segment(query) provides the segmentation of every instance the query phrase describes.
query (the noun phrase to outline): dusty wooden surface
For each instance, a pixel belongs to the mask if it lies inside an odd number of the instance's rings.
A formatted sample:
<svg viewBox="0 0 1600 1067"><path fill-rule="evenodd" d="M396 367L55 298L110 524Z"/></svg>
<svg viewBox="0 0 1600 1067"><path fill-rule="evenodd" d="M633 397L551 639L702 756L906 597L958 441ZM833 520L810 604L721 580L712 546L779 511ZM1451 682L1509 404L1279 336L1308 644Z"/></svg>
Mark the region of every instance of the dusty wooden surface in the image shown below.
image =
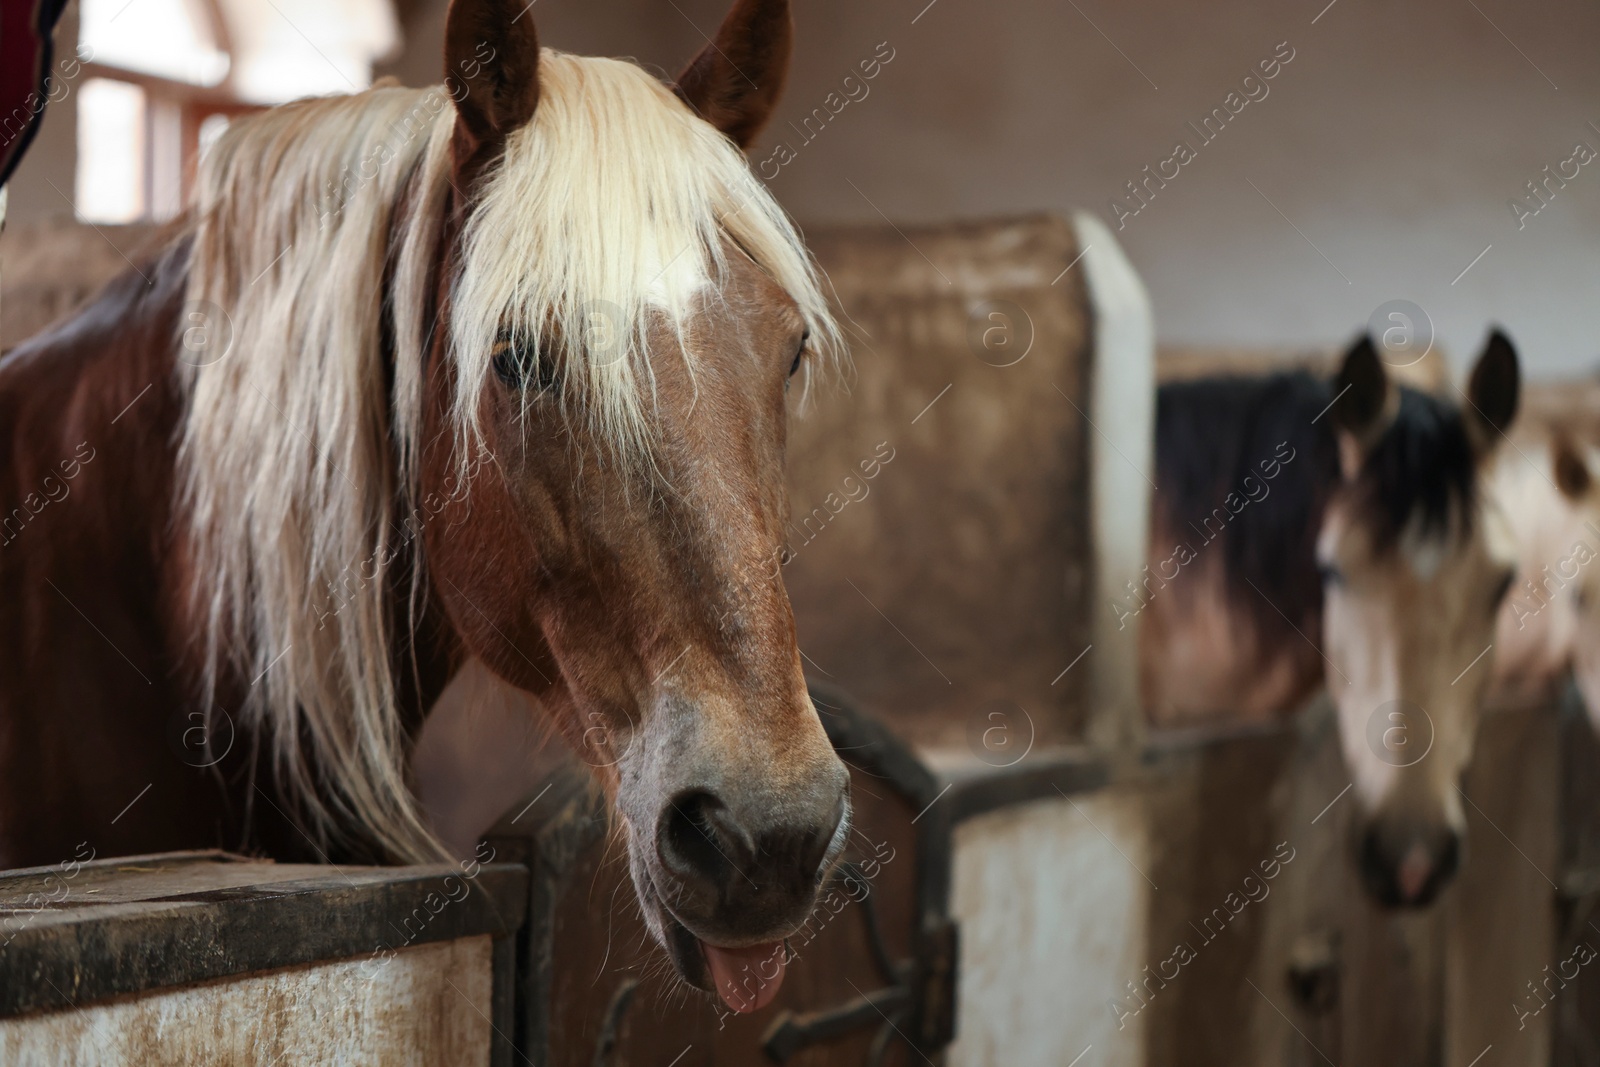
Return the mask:
<svg viewBox="0 0 1600 1067"><path fill-rule="evenodd" d="M1150 1064L1299 1067L1330 1063L1383 1067L1464 1067L1491 1045L1513 1064L1548 1064L1554 1012L1520 1023L1512 1009L1515 991L1539 974L1558 947L1553 878L1558 865L1558 761L1553 712L1544 710L1486 717L1477 740L1479 757L1462 783L1468 820L1464 869L1435 906L1417 913L1374 906L1362 888L1353 859L1357 817L1331 718L1324 706L1308 709L1290 729L1173 745L1148 780L1155 891L1150 916L1151 963L1168 958L1179 942L1193 946L1196 957L1155 993L1145 1010ZM1274 859L1282 848L1294 853L1271 880L1261 878L1261 862Z"/></svg>
<svg viewBox="0 0 1600 1067"><path fill-rule="evenodd" d="M0 875L0 1018L84 1005L97 1000L332 959L367 959L376 967L394 951L415 945L481 935L504 937L519 928L525 911L526 871L503 863L396 868L347 868L272 864L215 853L184 853L60 864Z"/></svg>
<svg viewBox="0 0 1600 1067"><path fill-rule="evenodd" d="M1503 1051L1508 1063L1550 1064L1560 1002L1574 994L1558 978L1551 1008L1528 992L1527 983L1541 984L1547 975L1545 966L1557 967L1583 944L1600 950L1600 933L1586 927L1560 930L1558 884L1561 878L1561 770L1557 714L1551 709L1500 712L1483 719L1477 741L1479 755L1461 785L1467 798L1468 852L1458 883L1444 900L1444 1063L1467 1063L1493 1045L1483 1062ZM1573 964L1571 971L1579 972L1600 966Z"/></svg>
<svg viewBox="0 0 1600 1067"><path fill-rule="evenodd" d="M963 745L967 721L993 700L1027 708L1042 739L1071 740L1081 731L1086 672L1060 672L1088 642L1087 425L1073 405L1085 409L1090 320L1079 271L1050 284L1078 254L1072 227L1062 219L1040 219L918 228L817 228L807 236L843 304L854 361L847 392L822 384L808 410L790 421L791 562L782 569L810 666L882 714L904 737L919 743ZM906 248L908 237L928 259Z"/></svg>
<svg viewBox="0 0 1600 1067"><path fill-rule="evenodd" d="M146 225L92 227L65 220L24 224L9 223L0 234L0 351L7 350L85 304L111 279L135 267L143 250L148 249L158 228Z"/></svg>
<svg viewBox="0 0 1600 1067"><path fill-rule="evenodd" d="M366 958L311 964L97 1003L85 1007L0 1020L0 1062L12 1067L324 1067L331 1064L368 1064L386 1067L487 1067L491 1061L492 939L481 936L409 947L376 965Z"/></svg>

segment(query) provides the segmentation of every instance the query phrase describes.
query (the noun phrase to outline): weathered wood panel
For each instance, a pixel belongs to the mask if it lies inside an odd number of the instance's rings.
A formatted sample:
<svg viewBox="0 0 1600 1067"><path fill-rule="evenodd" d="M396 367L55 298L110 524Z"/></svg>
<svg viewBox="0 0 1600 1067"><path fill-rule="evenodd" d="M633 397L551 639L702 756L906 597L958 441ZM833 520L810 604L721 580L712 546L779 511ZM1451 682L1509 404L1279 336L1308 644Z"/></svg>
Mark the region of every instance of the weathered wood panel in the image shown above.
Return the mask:
<svg viewBox="0 0 1600 1067"><path fill-rule="evenodd" d="M504 938L518 928L524 913L526 872L510 865L477 863L399 868L281 865L215 853L176 854L101 860L9 872L0 881L0 1017L81 1005L95 1000L332 959L367 956L379 961L388 954L413 945L485 934Z"/></svg>
<svg viewBox="0 0 1600 1067"><path fill-rule="evenodd" d="M7 224L0 233L0 351L5 351L83 306L111 279L129 270L151 246L157 227L146 225L93 227L65 220L24 224Z"/></svg>
<svg viewBox="0 0 1600 1067"><path fill-rule="evenodd" d="M493 986L491 938L482 936L421 945L376 962L369 957L314 964L93 1004L84 1007L0 1020L0 1063L13 1067L322 1067L333 1064L405 1067L489 1067Z"/></svg>
<svg viewBox="0 0 1600 1067"><path fill-rule="evenodd" d="M1467 802L1468 850L1459 879L1444 900L1443 1063L1468 1063L1491 1046L1508 1063L1550 1064L1556 1012L1529 994L1527 983L1539 984L1580 943L1600 947L1600 937L1591 930L1572 931L1563 937L1557 926L1557 880L1560 875L1559 791L1560 787L1557 716L1552 708L1495 714L1484 718L1477 741L1479 755L1461 785ZM1570 996L1559 979L1552 984L1556 997Z"/></svg>
<svg viewBox="0 0 1600 1067"><path fill-rule="evenodd" d="M1091 317L1081 270L1056 279L1079 253L1072 226L1063 220L1045 218L896 230L891 228L814 229L807 235L844 308L854 363L847 394L825 385L790 426L790 561L783 569L804 650L813 665L915 743L961 746L967 719L991 700L1028 708L1042 737L1059 740L1080 734L1089 672L1059 673L1089 642L1091 559L1087 422Z"/></svg>
<svg viewBox="0 0 1600 1067"><path fill-rule="evenodd" d="M1556 915L1558 933L1554 958L1545 962L1555 966L1570 955L1567 949L1578 944L1600 953L1600 813L1600 746L1575 687L1569 687L1562 701L1559 723L1561 833L1558 882L1561 888ZM1517 1003L1524 1010L1534 1010L1541 1001L1550 1005L1539 1012L1552 1029L1552 1067L1595 1067L1600 1064L1600 958L1579 966L1576 976L1562 979L1555 996L1542 984L1545 974L1527 976L1536 988L1519 987Z"/></svg>
<svg viewBox="0 0 1600 1067"><path fill-rule="evenodd" d="M1151 963L1158 979L1121 1002L1145 1022L1150 1064L1182 1063L1187 1067L1345 1063L1392 1067L1469 1063L1489 1046L1516 1050L1511 1063L1548 1064L1549 1020L1531 1020L1522 1032L1511 1008L1513 991L1540 973L1555 947L1554 890L1545 873L1556 871L1556 747L1552 715L1543 712L1489 716L1481 725L1477 760L1462 785L1468 817L1468 848L1462 873L1433 908L1416 913L1383 909L1370 901L1355 870L1354 845L1358 820L1329 707L1321 697L1288 731L1178 743L1154 758L1147 777L1152 862Z"/></svg>
<svg viewBox="0 0 1600 1067"><path fill-rule="evenodd" d="M1148 956L1135 971L1109 983L1107 1010L1142 1022L1148 1037L1148 1064L1182 1063L1188 1067L1251 1064L1256 1039L1250 1028L1262 995L1249 986L1265 939L1268 910L1282 898L1281 880L1294 865L1293 861L1268 880L1261 864L1281 863L1273 796L1295 748L1293 735L1271 732L1198 742L1154 751L1145 773L1151 842L1150 877L1159 888L1150 895ZM1287 1001L1280 980L1264 993L1281 1004Z"/></svg>
<svg viewBox="0 0 1600 1067"><path fill-rule="evenodd" d="M527 912L527 872L513 865L480 861L402 868L281 865L211 851L93 860L86 852L56 866L0 873L0 1063L166 1064L265 1063L481 1064L508 1067L516 977L513 936Z"/></svg>

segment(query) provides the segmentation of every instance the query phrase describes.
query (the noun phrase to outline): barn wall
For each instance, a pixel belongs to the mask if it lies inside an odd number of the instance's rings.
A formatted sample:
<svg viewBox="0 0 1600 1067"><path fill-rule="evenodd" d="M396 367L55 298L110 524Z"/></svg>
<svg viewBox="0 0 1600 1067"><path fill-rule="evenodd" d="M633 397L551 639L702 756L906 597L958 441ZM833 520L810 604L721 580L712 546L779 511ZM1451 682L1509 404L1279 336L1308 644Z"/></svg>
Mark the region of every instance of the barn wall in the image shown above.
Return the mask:
<svg viewBox="0 0 1600 1067"><path fill-rule="evenodd" d="M1588 58L1600 27L1600 8L1559 0L1530 17L1504 0L1480 4L1340 0L1323 14L1325 0L1194 5L1171 0L1066 5L1034 0L874 2L809 0L796 6L801 46L779 119L754 156L759 166L783 139L796 148L793 161L767 167L779 197L802 219L831 223L879 220L879 210L901 223L1088 206L1116 227L1111 200L1187 137L1197 156L1117 233L1152 289L1162 339L1186 344L1327 345L1346 339L1382 301L1406 297L1425 308L1455 359L1464 361L1491 320L1509 325L1538 376L1591 369L1600 340L1600 307L1586 297L1600 284L1600 261L1587 238L1600 218L1600 172L1587 165L1520 228L1508 202L1570 156L1578 139L1600 148L1583 103L1600 90L1600 70ZM719 20L727 0L541 0L536 9L542 39L556 48L636 58L674 72ZM67 210L46 177L70 196L75 143L73 108L52 108L31 159L13 184L12 216L24 220ZM407 48L389 70L411 85L438 80L445 0L407 0ZM1213 142L1202 145L1190 130L1283 41L1295 57ZM794 131L882 42L894 58L809 142ZM1493 246L1458 283L1456 275Z"/></svg>
<svg viewBox="0 0 1600 1067"><path fill-rule="evenodd" d="M1491 320L1508 325L1538 375L1588 370L1600 347L1600 263L1590 238L1600 217L1600 160L1587 167L1520 231L1507 202L1584 140L1600 150L1585 104L1600 88L1591 48L1600 33L1600 8L1570 0L1541 5L1536 17L1507 2L1340 0L1314 23L1328 0L1197 5L1171 0L1064 4L1038 0L939 0L918 17L928 0L807 0L796 5L799 40L792 79L775 125L752 156L760 167L781 139L796 149L771 186L798 218L821 222L921 222L1038 210L1094 209L1111 225L1152 292L1160 338L1188 344L1329 345L1344 341L1384 300L1409 298L1427 310L1454 359L1465 362ZM627 55L675 72L719 21L728 0L542 0L534 10L545 43L574 51ZM1119 231L1109 201L1162 160L1213 107L1283 41L1295 56L1226 129ZM413 85L437 79L444 0L418 0L408 49L394 70ZM894 56L809 144L794 130L884 41ZM1490 244L1493 249L1457 283L1456 276Z"/></svg>

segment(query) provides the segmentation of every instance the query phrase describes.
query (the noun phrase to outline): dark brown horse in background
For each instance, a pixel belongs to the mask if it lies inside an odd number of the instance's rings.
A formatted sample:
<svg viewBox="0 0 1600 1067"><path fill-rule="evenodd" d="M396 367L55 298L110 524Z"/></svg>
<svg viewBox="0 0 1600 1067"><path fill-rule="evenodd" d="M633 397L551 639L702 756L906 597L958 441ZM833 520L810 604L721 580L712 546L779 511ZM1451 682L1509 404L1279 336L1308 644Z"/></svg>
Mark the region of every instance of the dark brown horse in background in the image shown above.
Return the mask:
<svg viewBox="0 0 1600 1067"><path fill-rule="evenodd" d="M302 101L235 124L201 164L196 202L171 241L74 319L6 355L0 369L0 867L53 863L87 840L102 855L221 845L287 859L411 860L440 854L411 797L404 766L411 737L450 676L472 659L534 696L569 742L601 769L647 921L689 982L722 988L739 965L768 957L807 913L849 830L848 780L807 697L787 595L764 566L784 538L783 456L788 378L838 344L808 254L741 154L770 113L787 70L791 18L783 0L739 0L714 42L668 87L630 63L541 52L521 0L456 0L448 19L445 87Z"/></svg>
<svg viewBox="0 0 1600 1067"><path fill-rule="evenodd" d="M1337 711L1342 750L1362 812L1360 858L1364 880L1377 898L1391 904L1426 905L1455 872L1465 821L1456 782L1470 760L1480 705L1491 674L1496 613L1510 585L1516 555L1501 517L1483 490L1493 453L1518 409L1518 359L1508 339L1496 330L1475 365L1462 405L1393 382L1369 337L1353 345L1332 381L1301 372L1191 380L1160 387L1157 411L1157 496L1152 517L1151 562L1124 610L1141 614L1141 686L1154 726L1173 727L1213 721L1268 721L1293 711L1324 684Z"/></svg>

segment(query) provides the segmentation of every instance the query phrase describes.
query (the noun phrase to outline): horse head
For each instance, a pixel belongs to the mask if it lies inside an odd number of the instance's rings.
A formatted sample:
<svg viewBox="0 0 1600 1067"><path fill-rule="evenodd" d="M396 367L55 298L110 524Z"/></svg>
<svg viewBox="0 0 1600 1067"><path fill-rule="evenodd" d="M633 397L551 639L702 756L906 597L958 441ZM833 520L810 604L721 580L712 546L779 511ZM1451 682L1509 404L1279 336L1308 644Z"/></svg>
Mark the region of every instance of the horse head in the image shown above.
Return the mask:
<svg viewBox="0 0 1600 1067"><path fill-rule="evenodd" d="M449 502L424 534L430 579L466 649L511 683L534 693L610 791L645 918L686 980L722 991L731 1007L752 1011L776 992L784 936L803 922L849 831L848 778L809 699L778 559L787 511L783 465L789 380L837 342L811 266L790 223L750 174L741 152L769 115L788 67L790 22L786 3L740 1L717 36L670 89L633 64L541 52L524 4L498 0L456 0L446 29L447 84L455 100L440 319L425 373L419 489ZM752 961L767 971L759 989L737 988Z"/></svg>
<svg viewBox="0 0 1600 1067"><path fill-rule="evenodd" d="M1459 866L1465 823L1459 779L1471 757L1480 706L1490 672L1497 611L1510 585L1512 550L1502 521L1480 490L1488 460L1517 410L1519 379L1517 355L1505 335L1495 331L1477 361L1461 406L1392 383L1369 337L1349 349L1332 389L1341 478L1328 503L1316 545L1324 585L1323 634L1328 688L1337 710L1341 743L1361 811L1358 849L1363 880L1379 901L1419 907L1430 902Z"/></svg>
<svg viewBox="0 0 1600 1067"><path fill-rule="evenodd" d="M189 292L193 306L228 310L232 349L184 370L189 408L182 445L199 610L208 617L213 697L231 694L274 733L279 780L321 827L364 832L388 858L417 858L437 849L406 787L404 731L460 665L474 659L536 701L608 791L646 920L686 979L750 1011L777 991L782 939L804 922L850 831L849 781L809 698L779 564L787 507L783 466L789 389L843 349L810 257L793 225L750 169L742 151L769 116L788 67L791 16L784 0L740 0L706 50L668 87L633 63L541 51L526 2L455 0L446 27L444 87L420 91L391 86L281 107L231 127L201 166ZM759 988L729 980L759 962Z"/></svg>

